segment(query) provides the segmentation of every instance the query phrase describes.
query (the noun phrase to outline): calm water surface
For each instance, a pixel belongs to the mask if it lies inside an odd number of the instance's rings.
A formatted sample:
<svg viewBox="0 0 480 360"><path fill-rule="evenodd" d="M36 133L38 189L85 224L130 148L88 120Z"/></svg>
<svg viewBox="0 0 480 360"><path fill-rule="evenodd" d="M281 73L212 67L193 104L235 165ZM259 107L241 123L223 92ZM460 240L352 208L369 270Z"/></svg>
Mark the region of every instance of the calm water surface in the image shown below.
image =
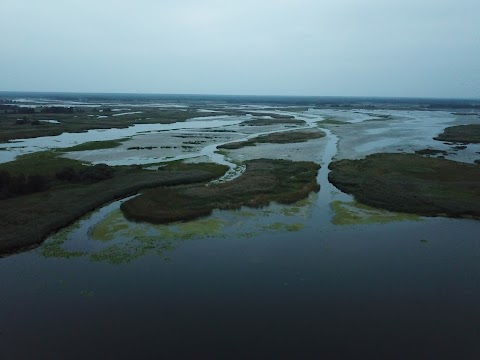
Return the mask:
<svg viewBox="0 0 480 360"><path fill-rule="evenodd" d="M172 249L161 256L149 253L133 261L119 264L91 260L85 257L67 259L42 257L41 249L3 259L0 263L0 342L4 358L122 358L151 354L173 358L243 357L248 358L282 356L309 358L329 353L329 358L367 356L383 358L441 358L476 359L480 353L480 271L478 263L480 252L479 223L467 220L427 219L422 221L348 226L319 225L315 218L320 209L315 208L302 220L306 226L301 231L264 231L248 237L239 230L258 227L258 219L233 221L225 229L226 234L174 242Z"/></svg>

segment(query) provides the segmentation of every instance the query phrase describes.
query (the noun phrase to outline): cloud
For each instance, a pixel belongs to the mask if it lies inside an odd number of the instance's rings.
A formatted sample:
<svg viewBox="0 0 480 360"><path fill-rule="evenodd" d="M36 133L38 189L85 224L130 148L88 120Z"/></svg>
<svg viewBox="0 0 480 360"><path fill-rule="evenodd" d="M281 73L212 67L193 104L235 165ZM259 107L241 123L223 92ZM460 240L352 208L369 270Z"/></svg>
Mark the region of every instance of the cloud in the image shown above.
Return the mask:
<svg viewBox="0 0 480 360"><path fill-rule="evenodd" d="M480 25L475 16L480 12L480 2L470 0L393 0L389 1L327 0L278 0L252 1L135 0L71 1L49 0L34 2L26 0L4 0L0 5L0 12L4 15L0 24L2 52L0 62L1 90L127 91L132 90L153 92L255 93L333 95L479 96L478 71Z"/></svg>

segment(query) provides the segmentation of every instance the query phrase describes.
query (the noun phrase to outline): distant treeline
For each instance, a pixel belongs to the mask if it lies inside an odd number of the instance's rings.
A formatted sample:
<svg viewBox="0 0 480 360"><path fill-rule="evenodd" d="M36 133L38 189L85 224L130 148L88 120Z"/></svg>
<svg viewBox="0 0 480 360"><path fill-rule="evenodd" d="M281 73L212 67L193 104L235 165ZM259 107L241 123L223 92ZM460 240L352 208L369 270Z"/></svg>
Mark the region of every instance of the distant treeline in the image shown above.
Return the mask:
<svg viewBox="0 0 480 360"><path fill-rule="evenodd" d="M64 107L52 106L50 107L41 107L40 110L41 113L64 114L71 114L75 111L73 107Z"/></svg>
<svg viewBox="0 0 480 360"><path fill-rule="evenodd" d="M274 105L283 104L305 106L310 106L355 107L359 105L369 105L380 106L384 104L399 105L413 105L428 106L440 108L479 108L480 104L480 99L454 99L417 98L405 97L401 98L385 97L309 96L279 96L225 95L159 94L110 94L106 93L102 94L96 93L47 93L25 92L0 92L0 96L6 101L12 100L19 97L34 99L45 99L65 101L116 103L120 101L137 102L142 103L155 102L203 104L213 102L239 104L249 103L254 104L270 104Z"/></svg>
<svg viewBox="0 0 480 360"><path fill-rule="evenodd" d="M22 107L15 105L10 105L0 104L0 112L2 112L6 114L34 114L36 109L27 107Z"/></svg>
<svg viewBox="0 0 480 360"><path fill-rule="evenodd" d="M14 175L4 170L0 170L0 200L4 199L28 194L47 190L51 186L56 183L66 182L75 183L92 183L108 179L114 177L114 170L110 167L104 164L97 164L97 165L85 167L80 169L75 169L67 167L57 172L53 177L39 174L32 174L28 175L20 174Z"/></svg>
<svg viewBox="0 0 480 360"><path fill-rule="evenodd" d="M0 112L7 114L35 114L36 112L40 113L57 114L71 114L77 111L79 111L72 107L63 107L55 106L35 108L31 107L24 107L16 105L0 104Z"/></svg>

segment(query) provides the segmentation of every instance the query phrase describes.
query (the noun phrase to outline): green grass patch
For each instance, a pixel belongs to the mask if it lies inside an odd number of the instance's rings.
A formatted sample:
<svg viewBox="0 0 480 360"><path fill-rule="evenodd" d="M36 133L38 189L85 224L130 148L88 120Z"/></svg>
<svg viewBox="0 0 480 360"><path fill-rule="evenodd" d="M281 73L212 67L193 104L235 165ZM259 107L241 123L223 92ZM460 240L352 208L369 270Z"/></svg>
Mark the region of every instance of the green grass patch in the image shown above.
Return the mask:
<svg viewBox="0 0 480 360"><path fill-rule="evenodd" d="M317 125L340 125L351 124L345 121L339 120L335 118L329 118L316 122Z"/></svg>
<svg viewBox="0 0 480 360"><path fill-rule="evenodd" d="M70 167L74 169L78 169L84 167L83 163L80 161L61 157L62 152L54 150L47 150L18 156L14 161L4 163L0 164L0 171L3 170L15 175L22 174L26 175L35 174L47 176L54 176L59 171L66 167Z"/></svg>
<svg viewBox="0 0 480 360"><path fill-rule="evenodd" d="M122 204L121 209L129 219L158 223L166 223L189 220L208 215L215 209L239 209L243 206L258 208L265 206L273 201L283 204L291 204L308 196L310 192L319 190L319 186L316 181L316 177L319 167L316 163L308 162L295 162L284 160L259 159L246 161L246 171L240 177L226 183L205 185L195 185L172 188L161 188L148 190L143 194Z"/></svg>
<svg viewBox="0 0 480 360"><path fill-rule="evenodd" d="M236 149L247 146L254 146L258 143L270 143L281 144L294 143L305 142L311 139L315 139L324 137L325 133L319 130L317 131L294 131L282 132L274 133L266 135L262 135L249 140L245 141L234 142L218 146L219 149Z"/></svg>
<svg viewBox="0 0 480 360"><path fill-rule="evenodd" d="M242 125L255 126L262 126L277 125L281 124L296 125L300 126L305 124L307 123L303 120L296 119L292 117L293 118L257 118L249 120L246 121L242 123Z"/></svg>
<svg viewBox="0 0 480 360"><path fill-rule="evenodd" d="M434 138L435 140L451 142L464 143L480 143L480 124L470 124L468 125L460 125L456 126L448 127L440 134Z"/></svg>
<svg viewBox="0 0 480 360"><path fill-rule="evenodd" d="M480 218L480 169L477 165L458 162L437 158L429 158L412 154L374 154L360 160L341 160L330 164L329 180L338 188L343 191L354 195L356 200L361 203L390 211L430 216L442 216L476 218Z"/></svg>
<svg viewBox="0 0 480 360"><path fill-rule="evenodd" d="M116 140L99 141L95 141L87 142L73 146L59 149L59 151L70 152L82 151L95 150L107 149L119 147L125 141L129 140L129 138L124 138Z"/></svg>

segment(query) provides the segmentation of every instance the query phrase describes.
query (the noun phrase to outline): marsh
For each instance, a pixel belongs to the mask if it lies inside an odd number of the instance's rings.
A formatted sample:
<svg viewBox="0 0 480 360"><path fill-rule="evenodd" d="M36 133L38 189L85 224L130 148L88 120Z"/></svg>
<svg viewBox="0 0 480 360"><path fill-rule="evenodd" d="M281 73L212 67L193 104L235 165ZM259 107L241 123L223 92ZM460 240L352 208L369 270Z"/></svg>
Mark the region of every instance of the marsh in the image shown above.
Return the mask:
<svg viewBox="0 0 480 360"><path fill-rule="evenodd" d="M153 106L147 98L143 103L86 101L82 106L119 109L128 114L106 119L120 122L118 128L104 129L82 120L83 133L76 130L53 136L40 130L30 137L0 144L0 169L14 176L38 173L51 178L50 189L0 199L2 217L13 235L29 221L40 221L50 206L52 218L90 198L98 200L39 238L36 224L21 233L36 239L0 260L0 345L6 358L59 358L118 357L134 353L141 357L154 353L169 358L187 358L197 353L208 357L322 357L353 358L359 353L373 357L387 353L389 358L474 358L479 354L480 290L478 202L469 205L468 218L452 218L447 211L428 212L414 206L402 208L384 206L384 202L400 204L396 196L384 196L397 186L425 205L429 195L422 181L454 176L461 183L464 175L477 197L477 172L480 144L466 140L463 148L438 136L448 128L478 122L478 104L432 106L426 107L422 100L406 102L341 99L335 104L299 98L249 102L239 97L235 102L214 98L208 102L182 98L178 108L168 107L171 121L144 123L143 116L157 111L163 100L159 97ZM65 182L54 175L68 166L77 174L100 163L112 171L112 177L90 181ZM200 204L209 208L196 216L157 221L147 215L127 213L136 204L148 213L175 214L175 198L186 207ZM447 194L459 202L472 198L471 194L459 194L461 184L431 195ZM30 220L20 208L27 205L39 213ZM48 117L61 123L63 115ZM296 195L283 199L283 192Z"/></svg>

